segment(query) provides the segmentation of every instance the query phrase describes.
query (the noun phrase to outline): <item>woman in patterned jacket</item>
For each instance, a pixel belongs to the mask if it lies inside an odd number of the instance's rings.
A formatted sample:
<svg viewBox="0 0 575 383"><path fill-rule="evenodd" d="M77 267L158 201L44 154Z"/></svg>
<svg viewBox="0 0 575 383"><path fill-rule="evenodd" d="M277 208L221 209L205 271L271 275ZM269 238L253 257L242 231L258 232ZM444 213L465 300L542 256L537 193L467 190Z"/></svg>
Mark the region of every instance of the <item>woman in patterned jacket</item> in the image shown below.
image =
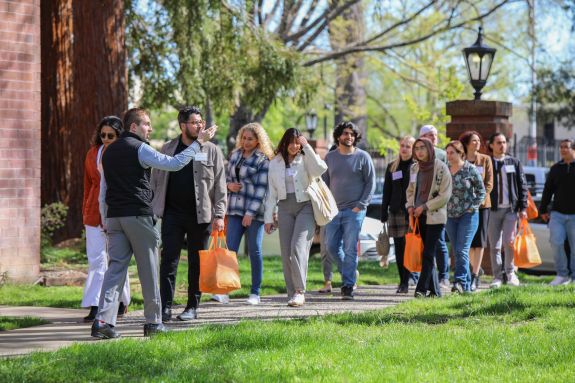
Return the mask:
<svg viewBox="0 0 575 383"><path fill-rule="evenodd" d="M241 128L236 138L236 149L231 153L226 170L226 178L228 193L227 225L226 232L227 244L230 250L237 252L242 238L245 232L248 246L251 267L252 285L247 304L256 305L260 303L260 290L263 274L262 244L264 232L264 202L268 187L268 172L270 159L273 155L273 149L269 137L261 125L257 123L249 123ZM218 296L217 300L223 303L228 301L227 296Z"/></svg>
<svg viewBox="0 0 575 383"><path fill-rule="evenodd" d="M452 292L462 293L471 291L471 276L469 264L469 250L474 236L478 228L479 218L478 210L485 197L485 189L481 175L475 166L466 161L463 144L459 141L451 141L446 147L450 173L452 177L452 194L447 206L447 213L448 217L446 227L455 257L455 266L454 281Z"/></svg>

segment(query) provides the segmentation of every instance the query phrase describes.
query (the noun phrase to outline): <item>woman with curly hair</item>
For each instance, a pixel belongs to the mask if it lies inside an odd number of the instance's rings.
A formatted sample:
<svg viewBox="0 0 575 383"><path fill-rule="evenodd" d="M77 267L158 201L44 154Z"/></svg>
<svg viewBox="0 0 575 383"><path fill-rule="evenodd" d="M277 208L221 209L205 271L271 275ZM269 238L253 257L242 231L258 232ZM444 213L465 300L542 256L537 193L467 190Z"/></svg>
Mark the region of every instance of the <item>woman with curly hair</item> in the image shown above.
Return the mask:
<svg viewBox="0 0 575 383"><path fill-rule="evenodd" d="M231 153L226 170L226 178L228 193L227 228L227 244L230 250L237 252L242 238L245 232L248 246L251 267L252 283L248 304L255 305L260 303L260 290L263 274L262 244L264 231L264 200L266 196L268 185L268 170L273 151L270 139L260 123L249 123L241 128L237 136L235 150ZM219 295L214 298L224 304L228 301L228 297Z"/></svg>

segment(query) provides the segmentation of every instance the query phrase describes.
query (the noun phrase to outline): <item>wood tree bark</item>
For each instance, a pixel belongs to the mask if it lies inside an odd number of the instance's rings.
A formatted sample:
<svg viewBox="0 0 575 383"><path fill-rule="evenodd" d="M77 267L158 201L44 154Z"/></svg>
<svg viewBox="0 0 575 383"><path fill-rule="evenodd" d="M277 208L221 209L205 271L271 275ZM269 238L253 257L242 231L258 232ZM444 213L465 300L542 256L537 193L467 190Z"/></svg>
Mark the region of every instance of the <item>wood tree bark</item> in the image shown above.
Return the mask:
<svg viewBox="0 0 575 383"><path fill-rule="evenodd" d="M365 88L367 77L362 53L357 53L344 56L336 60L335 114L335 125L345 120L351 121L357 125L364 139L359 144L364 147L367 128L367 98ZM363 41L365 37L365 23L363 15L363 9L361 3L356 3L344 11L340 17L330 24L329 29L330 43L333 50L338 51L347 46Z"/></svg>
<svg viewBox="0 0 575 383"><path fill-rule="evenodd" d="M127 108L127 72L125 44L124 0L93 0L87 1L54 0L41 2L42 104L42 205L59 201L70 207L65 228L59 232L56 239L61 239L79 236L83 228L82 211L84 159L99 120L106 115L120 115Z"/></svg>

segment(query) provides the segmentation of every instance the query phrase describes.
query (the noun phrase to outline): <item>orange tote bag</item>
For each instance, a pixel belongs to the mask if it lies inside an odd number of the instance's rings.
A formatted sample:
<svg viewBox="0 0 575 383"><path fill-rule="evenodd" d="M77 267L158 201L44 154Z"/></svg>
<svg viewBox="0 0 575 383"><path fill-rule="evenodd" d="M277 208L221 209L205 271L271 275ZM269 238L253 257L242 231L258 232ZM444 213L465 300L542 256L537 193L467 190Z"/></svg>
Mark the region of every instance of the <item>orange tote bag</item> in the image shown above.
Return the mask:
<svg viewBox="0 0 575 383"><path fill-rule="evenodd" d="M530 220L537 218L539 215L538 209L534 201L530 192L528 190L528 202L526 211L527 217L527 219Z"/></svg>
<svg viewBox="0 0 575 383"><path fill-rule="evenodd" d="M201 292L215 294L227 294L233 291L241 288L239 269L236 253L227 249L224 232L219 232L213 231L211 236L209 249L199 251L200 261L200 274L199 287Z"/></svg>
<svg viewBox="0 0 575 383"><path fill-rule="evenodd" d="M518 233L514 242L514 261L516 267L523 268L529 268L537 266L542 263L536 243L536 239L526 219L522 219L520 223Z"/></svg>
<svg viewBox="0 0 575 383"><path fill-rule="evenodd" d="M419 218L415 218L415 223L413 223L413 219L410 216L410 229L405 237L406 241L404 256L404 264L405 268L412 272L421 272L422 266L423 244L420 232L419 222Z"/></svg>

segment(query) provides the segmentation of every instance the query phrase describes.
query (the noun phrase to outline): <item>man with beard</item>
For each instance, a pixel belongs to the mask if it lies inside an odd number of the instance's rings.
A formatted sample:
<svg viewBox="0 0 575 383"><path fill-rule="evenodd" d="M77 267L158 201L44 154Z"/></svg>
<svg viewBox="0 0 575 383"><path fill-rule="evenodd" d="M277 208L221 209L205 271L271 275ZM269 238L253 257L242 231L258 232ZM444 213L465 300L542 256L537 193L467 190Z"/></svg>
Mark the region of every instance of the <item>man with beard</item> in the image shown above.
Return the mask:
<svg viewBox="0 0 575 383"><path fill-rule="evenodd" d="M154 214L162 218L162 226L161 235L163 244L160 267L160 290L162 305L162 321L166 322L171 320L178 263L185 236L187 237L188 263L188 293L187 304L184 310L177 318L182 321L197 319L197 310L201 295L199 288L199 276L200 270L199 251L206 248L210 233L209 226L212 222L214 230L220 231L224 229L224 216L226 211L227 197L223 155L218 146L210 142L199 143L200 149L189 164L176 174L154 169L152 176L152 185L154 192L153 206ZM160 151L166 155L173 156L183 151L197 141L198 135L205 125L199 108L193 106L182 108L177 116L182 135L166 143Z"/></svg>
<svg viewBox="0 0 575 383"><path fill-rule="evenodd" d="M342 122L336 126L333 135L337 148L326 155L325 161L328 166L328 171L322 176L332 192L340 212L330 223L326 225L325 234L328 252L337 264L342 277L342 285L341 292L343 300L350 300L354 298L353 290L356 283L356 275L358 262L357 245L359 235L364 218L375 189L375 172L372 160L368 153L356 147L362 137L358 129L352 122Z"/></svg>

